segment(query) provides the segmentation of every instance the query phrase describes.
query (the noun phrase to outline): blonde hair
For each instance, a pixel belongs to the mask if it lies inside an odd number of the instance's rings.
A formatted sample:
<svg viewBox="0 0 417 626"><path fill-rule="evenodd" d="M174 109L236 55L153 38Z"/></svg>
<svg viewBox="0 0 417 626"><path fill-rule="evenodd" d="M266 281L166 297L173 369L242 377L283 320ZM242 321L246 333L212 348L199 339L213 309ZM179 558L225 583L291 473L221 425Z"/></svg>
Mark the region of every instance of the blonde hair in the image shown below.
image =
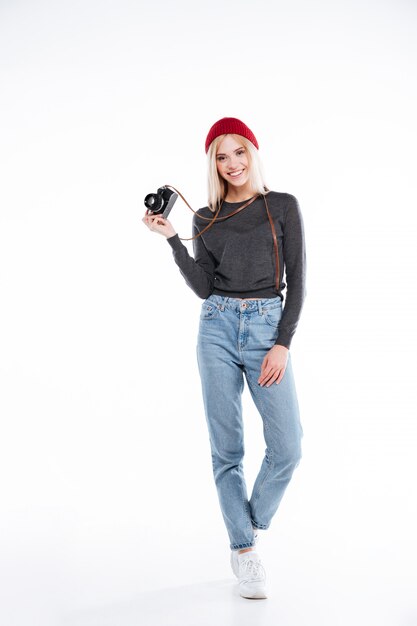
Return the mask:
<svg viewBox="0 0 417 626"><path fill-rule="evenodd" d="M217 168L217 162L216 158L218 145L226 135L226 133L215 138L210 145L207 155L208 175L208 208L214 213L219 207L221 201L226 197L228 189L228 183L219 174ZM254 195L258 193L263 194L271 190L265 185L263 167L258 150L251 141L240 135L228 133L228 134L246 148L249 167L249 182Z"/></svg>

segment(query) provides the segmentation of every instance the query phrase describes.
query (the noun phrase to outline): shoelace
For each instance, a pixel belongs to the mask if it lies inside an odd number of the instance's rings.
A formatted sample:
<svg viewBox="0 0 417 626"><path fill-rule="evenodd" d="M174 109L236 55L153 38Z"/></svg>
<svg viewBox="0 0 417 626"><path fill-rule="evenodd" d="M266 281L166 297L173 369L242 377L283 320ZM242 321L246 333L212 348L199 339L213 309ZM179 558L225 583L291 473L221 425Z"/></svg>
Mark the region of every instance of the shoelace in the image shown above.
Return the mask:
<svg viewBox="0 0 417 626"><path fill-rule="evenodd" d="M244 579L244 582L259 580L262 580L265 576L265 571L263 566L260 560L255 560L251 558L247 558L240 563L239 579Z"/></svg>

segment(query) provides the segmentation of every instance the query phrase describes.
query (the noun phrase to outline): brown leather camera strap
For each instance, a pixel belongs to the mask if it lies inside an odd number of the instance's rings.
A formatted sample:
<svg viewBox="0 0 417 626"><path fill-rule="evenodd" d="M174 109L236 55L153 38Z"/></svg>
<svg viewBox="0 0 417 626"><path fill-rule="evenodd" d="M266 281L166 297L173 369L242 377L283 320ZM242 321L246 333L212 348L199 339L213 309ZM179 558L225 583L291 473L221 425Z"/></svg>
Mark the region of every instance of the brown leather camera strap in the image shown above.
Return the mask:
<svg viewBox="0 0 417 626"><path fill-rule="evenodd" d="M223 221L237 214L251 204L261 195L264 200L267 213L271 228L275 251L276 271L276 278L275 285L278 293L279 291L279 258L277 237L273 220L271 216L266 198L264 194L257 194L241 206L235 211L223 217L218 217L220 211L224 201L223 198L218 209L213 218L207 218L202 216L192 209L181 193L171 185L164 185L167 187L175 190L180 196L192 212L196 214L198 218L210 222L206 227L195 236L190 238L183 238L179 237L180 240L185 241L190 241L195 239L202 235L207 230L217 221Z"/></svg>

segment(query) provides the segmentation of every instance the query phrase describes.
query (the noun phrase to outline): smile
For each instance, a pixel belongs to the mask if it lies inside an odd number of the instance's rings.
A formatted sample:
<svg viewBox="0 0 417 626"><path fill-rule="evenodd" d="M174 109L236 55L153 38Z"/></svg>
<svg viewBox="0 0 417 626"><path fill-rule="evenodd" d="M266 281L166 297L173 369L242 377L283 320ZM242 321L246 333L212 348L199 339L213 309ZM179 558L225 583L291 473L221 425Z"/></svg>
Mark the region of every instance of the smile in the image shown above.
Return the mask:
<svg viewBox="0 0 417 626"><path fill-rule="evenodd" d="M243 170L238 171L240 172L230 173L229 172L229 176L234 177L232 178L236 178L240 176L243 172Z"/></svg>

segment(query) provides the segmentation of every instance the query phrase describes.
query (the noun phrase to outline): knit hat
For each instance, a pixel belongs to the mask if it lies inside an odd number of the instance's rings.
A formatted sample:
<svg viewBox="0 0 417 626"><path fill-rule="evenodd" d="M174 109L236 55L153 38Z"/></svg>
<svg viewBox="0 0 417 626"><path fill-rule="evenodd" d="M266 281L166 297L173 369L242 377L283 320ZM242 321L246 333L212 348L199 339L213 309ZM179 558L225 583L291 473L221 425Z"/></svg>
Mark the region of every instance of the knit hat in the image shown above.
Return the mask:
<svg viewBox="0 0 417 626"><path fill-rule="evenodd" d="M210 129L205 142L205 150L207 154L210 145L215 138L224 134L237 134L242 136L252 142L257 149L259 149L258 143L254 134L242 121L236 118L228 117L224 117L216 122Z"/></svg>

